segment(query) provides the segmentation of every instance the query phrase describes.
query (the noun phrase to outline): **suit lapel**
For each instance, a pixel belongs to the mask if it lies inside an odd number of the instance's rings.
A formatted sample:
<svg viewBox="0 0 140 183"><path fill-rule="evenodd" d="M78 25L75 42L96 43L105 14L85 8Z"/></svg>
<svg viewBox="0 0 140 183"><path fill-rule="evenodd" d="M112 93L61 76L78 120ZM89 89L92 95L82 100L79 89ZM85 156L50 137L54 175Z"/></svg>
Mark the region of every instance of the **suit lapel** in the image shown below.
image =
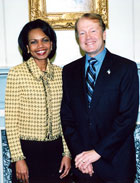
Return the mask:
<svg viewBox="0 0 140 183"><path fill-rule="evenodd" d="M96 107L97 102L99 99L102 92L103 86L104 88L103 82L104 84L108 76L108 71L109 73L112 63L111 54L108 50L107 52L102 65L99 73L97 79L93 96L91 103L91 106L89 110L88 106L88 102L86 88L85 70L85 56L80 59L79 65L76 71L76 75L75 80L77 85L79 95L81 102L81 106L82 104L84 108L85 106L85 111L88 112L89 112L95 107Z"/></svg>
<svg viewBox="0 0 140 183"><path fill-rule="evenodd" d="M76 71L77 75L76 79L77 81L78 87L77 87L79 91L79 96L81 101L81 105L82 105L84 106L86 111L88 112L88 104L87 97L86 86L85 71L85 57L86 56L82 57L79 63L79 67L77 69L77 73Z"/></svg>

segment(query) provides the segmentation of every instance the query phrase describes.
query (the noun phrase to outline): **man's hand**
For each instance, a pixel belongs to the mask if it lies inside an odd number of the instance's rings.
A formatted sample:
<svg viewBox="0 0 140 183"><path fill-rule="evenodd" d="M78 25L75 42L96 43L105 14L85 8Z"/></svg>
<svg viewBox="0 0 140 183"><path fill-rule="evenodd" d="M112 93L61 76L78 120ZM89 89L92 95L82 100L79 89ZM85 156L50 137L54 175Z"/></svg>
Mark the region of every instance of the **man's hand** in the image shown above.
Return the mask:
<svg viewBox="0 0 140 183"><path fill-rule="evenodd" d="M75 159L75 167L79 169L82 173L87 172L87 169L89 169L90 166L90 172L88 171L88 174L91 174L91 169L92 163L93 163L100 159L102 157L94 150L88 150L90 151L85 151L77 155ZM92 173L94 172L93 170L93 166L92 169Z"/></svg>
<svg viewBox="0 0 140 183"><path fill-rule="evenodd" d="M79 169L82 173L87 174L89 174L91 177L93 174L94 173L92 164L89 164L85 169L83 165L81 165L81 167Z"/></svg>

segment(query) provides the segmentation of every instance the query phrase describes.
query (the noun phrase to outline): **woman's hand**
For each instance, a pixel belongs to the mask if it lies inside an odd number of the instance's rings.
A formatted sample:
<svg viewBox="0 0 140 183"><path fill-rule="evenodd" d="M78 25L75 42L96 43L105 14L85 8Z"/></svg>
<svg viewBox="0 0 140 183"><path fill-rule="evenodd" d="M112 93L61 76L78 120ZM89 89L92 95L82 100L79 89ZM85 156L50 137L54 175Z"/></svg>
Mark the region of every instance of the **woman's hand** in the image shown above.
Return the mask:
<svg viewBox="0 0 140 183"><path fill-rule="evenodd" d="M63 170L63 172L60 177L60 179L61 179L68 175L69 172L71 167L71 158L67 157L69 156L65 156L62 158L61 165L59 171L60 174Z"/></svg>
<svg viewBox="0 0 140 183"><path fill-rule="evenodd" d="M25 183L29 183L28 177L29 179L29 173L27 165L25 161L26 160L20 160L16 162L16 176L18 180L21 180Z"/></svg>

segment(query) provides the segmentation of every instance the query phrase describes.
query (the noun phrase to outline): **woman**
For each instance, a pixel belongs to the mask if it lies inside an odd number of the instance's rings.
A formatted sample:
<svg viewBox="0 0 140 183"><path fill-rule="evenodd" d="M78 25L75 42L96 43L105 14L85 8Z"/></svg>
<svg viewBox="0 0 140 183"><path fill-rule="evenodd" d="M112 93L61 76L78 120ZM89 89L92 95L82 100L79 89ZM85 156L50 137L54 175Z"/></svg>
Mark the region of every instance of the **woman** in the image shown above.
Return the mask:
<svg viewBox="0 0 140 183"><path fill-rule="evenodd" d="M6 93L5 104L6 130L11 155L12 167L12 181L14 182L46 182L46 180L61 179L68 175L70 168L70 154L64 139L62 132L60 117L60 109L62 94L62 76L61 74L62 70L57 66L51 64L50 59L55 55L56 49L56 35L54 31L47 22L37 19L37 20L27 23L23 28L19 36L18 41L22 54L24 62L21 64L12 68L8 73Z"/></svg>

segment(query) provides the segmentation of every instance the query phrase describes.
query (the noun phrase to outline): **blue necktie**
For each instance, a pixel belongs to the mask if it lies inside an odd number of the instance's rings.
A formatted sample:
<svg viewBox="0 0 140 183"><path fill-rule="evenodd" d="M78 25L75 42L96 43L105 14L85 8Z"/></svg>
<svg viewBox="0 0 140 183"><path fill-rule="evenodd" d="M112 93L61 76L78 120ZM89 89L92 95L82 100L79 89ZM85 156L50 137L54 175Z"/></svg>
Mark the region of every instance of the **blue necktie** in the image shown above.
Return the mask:
<svg viewBox="0 0 140 183"><path fill-rule="evenodd" d="M90 105L92 98L95 85L96 75L96 70L94 64L98 61L94 58L91 58L89 61L88 59L89 65L87 69L86 78L87 90L88 102L90 108Z"/></svg>

